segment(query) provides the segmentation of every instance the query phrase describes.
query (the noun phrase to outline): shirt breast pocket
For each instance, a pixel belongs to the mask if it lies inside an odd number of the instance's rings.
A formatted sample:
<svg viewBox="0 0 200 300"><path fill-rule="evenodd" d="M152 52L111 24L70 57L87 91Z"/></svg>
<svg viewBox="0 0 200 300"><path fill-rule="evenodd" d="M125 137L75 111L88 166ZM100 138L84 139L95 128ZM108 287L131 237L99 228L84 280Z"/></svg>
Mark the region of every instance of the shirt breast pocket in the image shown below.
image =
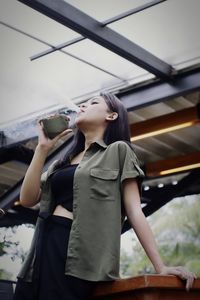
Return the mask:
<svg viewBox="0 0 200 300"><path fill-rule="evenodd" d="M99 200L109 200L114 201L118 195L119 190L118 183L119 170L114 170L97 168L93 168L90 170L91 184L91 198Z"/></svg>

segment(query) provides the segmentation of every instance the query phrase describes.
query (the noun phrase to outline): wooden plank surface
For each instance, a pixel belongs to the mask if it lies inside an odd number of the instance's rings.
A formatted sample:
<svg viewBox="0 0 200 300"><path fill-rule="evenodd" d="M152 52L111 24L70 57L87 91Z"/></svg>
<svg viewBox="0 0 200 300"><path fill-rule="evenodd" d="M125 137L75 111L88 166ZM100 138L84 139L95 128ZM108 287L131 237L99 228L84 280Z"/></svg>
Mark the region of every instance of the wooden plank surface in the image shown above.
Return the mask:
<svg viewBox="0 0 200 300"><path fill-rule="evenodd" d="M107 299L105 300L114 299L120 299L127 300L132 299L137 300L170 300L177 299L181 296L181 300L200 300L200 278L196 279L192 288L189 292L186 291L185 286L185 281L182 280L174 276L150 275L145 275L141 276L137 276L132 278L124 279L119 280L111 282L102 282L98 283L94 295L93 299Z"/></svg>

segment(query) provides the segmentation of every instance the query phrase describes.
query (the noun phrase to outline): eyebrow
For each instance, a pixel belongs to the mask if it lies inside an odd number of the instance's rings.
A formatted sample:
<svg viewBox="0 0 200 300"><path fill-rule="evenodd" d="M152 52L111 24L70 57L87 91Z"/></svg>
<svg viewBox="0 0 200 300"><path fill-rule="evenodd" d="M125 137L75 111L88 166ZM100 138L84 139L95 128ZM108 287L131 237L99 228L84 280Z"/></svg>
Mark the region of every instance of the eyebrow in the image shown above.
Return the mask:
<svg viewBox="0 0 200 300"><path fill-rule="evenodd" d="M98 96L96 96L86 101L81 103L80 105L83 104L88 104L95 100L101 101L100 100Z"/></svg>
<svg viewBox="0 0 200 300"><path fill-rule="evenodd" d="M92 101L96 100L100 101L99 97L97 96L95 97L91 98L93 99L88 100L88 102L92 102Z"/></svg>

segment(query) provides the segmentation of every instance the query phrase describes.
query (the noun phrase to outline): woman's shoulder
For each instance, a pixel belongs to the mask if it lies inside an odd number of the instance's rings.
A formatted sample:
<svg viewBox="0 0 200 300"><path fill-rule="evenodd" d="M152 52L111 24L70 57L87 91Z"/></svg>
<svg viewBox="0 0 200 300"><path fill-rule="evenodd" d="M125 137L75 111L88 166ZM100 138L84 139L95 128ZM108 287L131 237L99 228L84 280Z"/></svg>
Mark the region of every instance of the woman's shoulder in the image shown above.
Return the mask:
<svg viewBox="0 0 200 300"><path fill-rule="evenodd" d="M120 140L121 141L112 142L114 143L110 144L108 148L110 149L109 151L113 152L117 152L120 159L124 160L126 158L131 158L138 162L139 164L138 160L137 155L135 151L134 147L131 143L131 142Z"/></svg>
<svg viewBox="0 0 200 300"><path fill-rule="evenodd" d="M112 143L107 147L110 149L119 149L117 150L124 152L131 151L135 152L134 151L133 147L130 142L121 140L119 141L117 141Z"/></svg>

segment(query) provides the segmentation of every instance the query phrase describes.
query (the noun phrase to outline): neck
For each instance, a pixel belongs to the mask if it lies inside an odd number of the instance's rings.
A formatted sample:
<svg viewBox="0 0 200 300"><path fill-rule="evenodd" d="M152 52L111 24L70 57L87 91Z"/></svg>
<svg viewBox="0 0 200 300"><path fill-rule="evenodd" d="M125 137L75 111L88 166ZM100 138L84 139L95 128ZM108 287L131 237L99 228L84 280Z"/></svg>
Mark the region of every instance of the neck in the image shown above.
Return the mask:
<svg viewBox="0 0 200 300"><path fill-rule="evenodd" d="M96 141L101 140L103 139L104 131L105 130L103 130L98 132L96 131L84 132L85 140L85 150L87 150L90 146L90 145Z"/></svg>

